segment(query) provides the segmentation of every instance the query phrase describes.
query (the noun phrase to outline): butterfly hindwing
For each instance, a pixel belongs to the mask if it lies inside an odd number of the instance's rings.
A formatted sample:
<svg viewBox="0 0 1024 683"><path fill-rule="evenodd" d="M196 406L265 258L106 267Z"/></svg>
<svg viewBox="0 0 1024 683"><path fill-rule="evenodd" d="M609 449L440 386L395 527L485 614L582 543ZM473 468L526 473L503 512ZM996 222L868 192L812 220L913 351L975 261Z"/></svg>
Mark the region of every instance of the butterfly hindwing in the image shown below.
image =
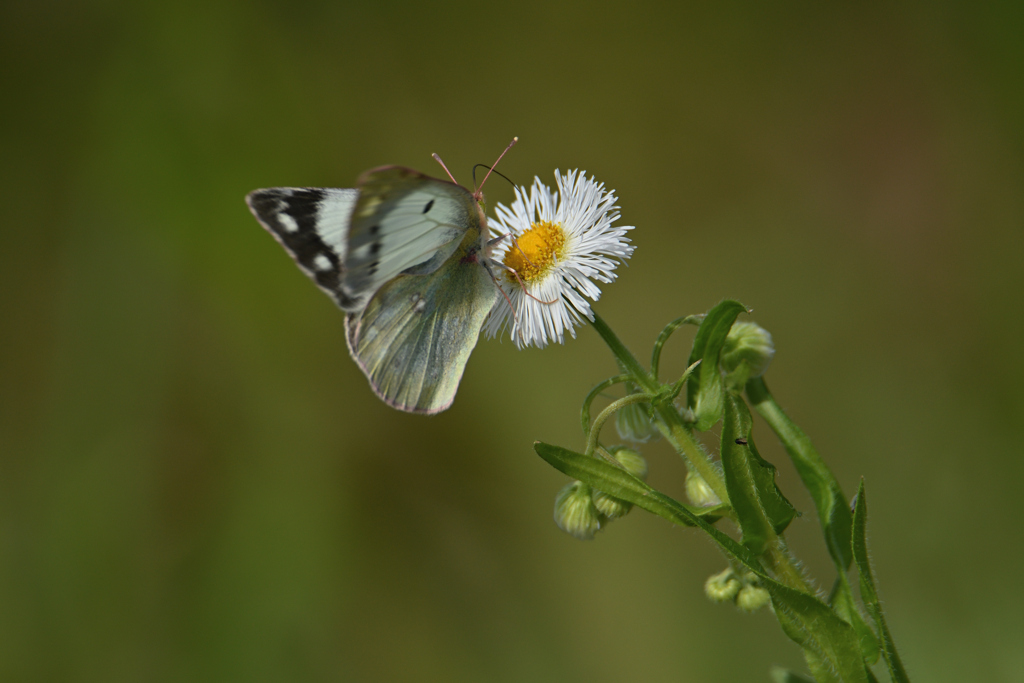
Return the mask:
<svg viewBox="0 0 1024 683"><path fill-rule="evenodd" d="M359 186L359 197L353 209L349 233L346 266L342 286L353 301L365 303L386 282L404 272L423 274L435 271L454 253L468 231L481 232L484 220L473 195L461 186L429 177L405 167L385 167L364 173Z"/></svg>
<svg viewBox="0 0 1024 683"><path fill-rule="evenodd" d="M290 254L302 270L344 310L358 310L359 305L343 286L343 279L346 268L347 242L352 211L360 193L354 189L312 188L271 188L251 192L246 199L251 210L258 220Z"/></svg>
<svg viewBox="0 0 1024 683"><path fill-rule="evenodd" d="M405 411L432 414L446 409L452 403L467 361L476 343L480 330L499 293L489 274L478 259L479 236L470 234L460 245L457 252L437 270L427 275L399 275L380 288L362 312L349 314L346 326L348 344L351 354L367 376L376 394L391 406Z"/></svg>

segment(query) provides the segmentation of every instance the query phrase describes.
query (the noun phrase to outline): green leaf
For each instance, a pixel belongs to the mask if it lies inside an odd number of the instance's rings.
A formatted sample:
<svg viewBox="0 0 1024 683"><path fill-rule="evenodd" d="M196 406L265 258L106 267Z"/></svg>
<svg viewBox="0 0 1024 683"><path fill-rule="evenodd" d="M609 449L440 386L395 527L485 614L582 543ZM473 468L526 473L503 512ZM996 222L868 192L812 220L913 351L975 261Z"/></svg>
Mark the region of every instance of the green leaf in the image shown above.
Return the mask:
<svg viewBox="0 0 1024 683"><path fill-rule="evenodd" d="M681 526L698 526L730 557L759 577L761 585L771 593L774 611L788 636L836 672L844 683L868 683L867 674L860 654L857 636L851 625L845 622L817 597L783 585L770 576L755 554L748 548L711 525L705 517L724 514L727 509L723 506L707 509L692 508L661 493L609 463L557 446L537 442L533 445L537 453L551 465L568 475Z"/></svg>
<svg viewBox="0 0 1024 683"><path fill-rule="evenodd" d="M783 444L804 484L810 493L815 505L823 531L827 547L841 575L851 566L851 515L844 495L836 478L812 445L809 439L789 418L775 401L762 378L749 381L745 390L753 407L769 425Z"/></svg>
<svg viewBox="0 0 1024 683"><path fill-rule="evenodd" d="M867 551L866 538L867 506L863 480L861 480L855 502L852 532L852 550L860 577L861 597L869 613L875 622L881 641L881 650L889 671L893 683L909 683L909 679L896 650L894 641L887 626L877 593Z"/></svg>
<svg viewBox="0 0 1024 683"><path fill-rule="evenodd" d="M820 659L815 653L805 649L804 653L805 657L805 661L816 683L839 683L839 679L828 666L825 662Z"/></svg>
<svg viewBox="0 0 1024 683"><path fill-rule="evenodd" d="M871 627L866 623L853 597L851 587L845 573L840 573L830 603L838 615L853 626L858 635L862 653L866 662L874 665L878 660L880 653L878 639Z"/></svg>
<svg viewBox="0 0 1024 683"><path fill-rule="evenodd" d="M624 470L601 459L591 457L557 446L536 442L534 446L537 453L554 467L571 477L580 480L594 488L616 498L639 506L673 523L685 526L694 526L693 518L704 517L716 520L728 511L728 506L722 505L703 508L684 504L660 493Z"/></svg>
<svg viewBox="0 0 1024 683"><path fill-rule="evenodd" d="M656 381L658 378L661 352L665 344L674 331L685 324L690 324L699 326L704 317L703 315L691 315L678 318L665 326L657 339L652 353L651 368L651 375Z"/></svg>
<svg viewBox="0 0 1024 683"><path fill-rule="evenodd" d="M806 660L819 681L839 680L845 683L868 683L868 674L862 658L856 633L850 625L835 614L829 607L813 596L773 582L775 587L765 584L772 596L776 615L787 636L804 648ZM825 677L824 672L835 672L836 676Z"/></svg>
<svg viewBox="0 0 1024 683"><path fill-rule="evenodd" d="M751 433L752 425L751 416L744 401L731 393L725 397L725 411L720 448L722 465L730 501L734 509L742 531L742 543L758 554L762 552L767 542L783 531L797 514L794 508L781 492L775 483L776 468L758 455Z"/></svg>
<svg viewBox="0 0 1024 683"><path fill-rule="evenodd" d="M725 300L710 310L702 322L695 337L689 363L703 361L694 377L689 381L688 396L688 405L693 409L696 420L695 429L702 431L707 430L723 416L724 383L719 364L719 356L733 322L739 314L746 311L745 305L733 300Z"/></svg>

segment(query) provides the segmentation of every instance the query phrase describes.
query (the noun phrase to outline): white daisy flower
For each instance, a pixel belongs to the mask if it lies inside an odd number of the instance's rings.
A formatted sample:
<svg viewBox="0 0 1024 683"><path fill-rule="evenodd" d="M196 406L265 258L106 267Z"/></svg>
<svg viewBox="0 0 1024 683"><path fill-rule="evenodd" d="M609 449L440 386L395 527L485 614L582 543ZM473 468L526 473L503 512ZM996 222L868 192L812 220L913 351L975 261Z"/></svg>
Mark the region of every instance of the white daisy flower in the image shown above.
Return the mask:
<svg viewBox="0 0 1024 683"><path fill-rule="evenodd" d="M492 236L512 235L497 243L491 258L512 270L498 275L498 281L513 306L500 299L484 326L489 336L494 337L506 327L518 348L535 345L540 348L552 341L563 343L566 330L575 338L574 327L585 319L594 320L588 299L598 301L601 292L595 281L608 283L614 280L618 262L630 257L634 249L625 235L633 226L611 226L619 218L614 191L574 170L562 176L555 170L557 191L553 192L536 177L532 188L517 187L511 209L499 203L495 209L497 216L490 224Z"/></svg>

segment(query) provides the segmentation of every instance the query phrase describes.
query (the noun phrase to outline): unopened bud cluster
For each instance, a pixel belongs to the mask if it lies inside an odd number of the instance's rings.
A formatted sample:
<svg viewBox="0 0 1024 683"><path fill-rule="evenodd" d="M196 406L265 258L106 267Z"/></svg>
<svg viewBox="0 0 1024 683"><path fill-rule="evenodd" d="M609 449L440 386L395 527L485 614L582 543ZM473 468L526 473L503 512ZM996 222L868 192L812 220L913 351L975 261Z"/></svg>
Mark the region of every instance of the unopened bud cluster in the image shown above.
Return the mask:
<svg viewBox="0 0 1024 683"><path fill-rule="evenodd" d="M595 489L579 481L575 481L563 488L556 496L554 514L555 522L560 529L581 540L590 540L606 524L612 520L625 515L631 510L632 504ZM638 453L628 448L619 447L609 451L626 472L640 479L646 479L648 471L646 460Z"/></svg>
<svg viewBox="0 0 1024 683"><path fill-rule="evenodd" d="M767 370L774 356L775 350L771 335L767 330L752 322L735 322L729 332L719 358L720 366L726 377L726 384L732 387L742 387L749 380L762 376Z"/></svg>
<svg viewBox="0 0 1024 683"><path fill-rule="evenodd" d="M767 590L760 585L756 576L750 572L737 573L733 568L729 568L720 573L709 577L705 584L705 593L712 600L716 602L732 602L741 609L748 612L753 612L759 610L770 602L770 595Z"/></svg>

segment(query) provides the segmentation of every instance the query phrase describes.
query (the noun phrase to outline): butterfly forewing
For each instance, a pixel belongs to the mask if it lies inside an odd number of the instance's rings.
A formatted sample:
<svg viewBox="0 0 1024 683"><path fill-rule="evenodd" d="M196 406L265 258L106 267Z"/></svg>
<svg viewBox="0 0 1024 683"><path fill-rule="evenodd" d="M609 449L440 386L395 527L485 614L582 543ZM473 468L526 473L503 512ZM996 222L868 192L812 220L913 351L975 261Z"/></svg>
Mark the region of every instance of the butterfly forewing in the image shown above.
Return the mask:
<svg viewBox="0 0 1024 683"><path fill-rule="evenodd" d="M475 242L469 234L456 253L436 271L427 275L399 275L380 289L361 313L349 314L346 329L350 352L367 376L376 394L391 406L405 411L431 414L444 410L451 405L470 354L475 346L480 330L498 295L497 289L487 272L478 261L478 233Z"/></svg>
<svg viewBox="0 0 1024 683"><path fill-rule="evenodd" d="M342 286L347 250L347 239L352 211L358 199L359 190L324 188L273 188L253 191L246 198L252 212L258 220L290 254L302 270L344 310L358 310L360 305Z"/></svg>
<svg viewBox="0 0 1024 683"><path fill-rule="evenodd" d="M360 184L358 200L353 209L348 241L348 252L342 286L352 300L365 302L386 282L403 272L428 273L437 269L453 254L468 231L480 232L482 228L482 215L471 193L457 185L429 177L412 170L401 167L386 167L365 173Z"/></svg>

